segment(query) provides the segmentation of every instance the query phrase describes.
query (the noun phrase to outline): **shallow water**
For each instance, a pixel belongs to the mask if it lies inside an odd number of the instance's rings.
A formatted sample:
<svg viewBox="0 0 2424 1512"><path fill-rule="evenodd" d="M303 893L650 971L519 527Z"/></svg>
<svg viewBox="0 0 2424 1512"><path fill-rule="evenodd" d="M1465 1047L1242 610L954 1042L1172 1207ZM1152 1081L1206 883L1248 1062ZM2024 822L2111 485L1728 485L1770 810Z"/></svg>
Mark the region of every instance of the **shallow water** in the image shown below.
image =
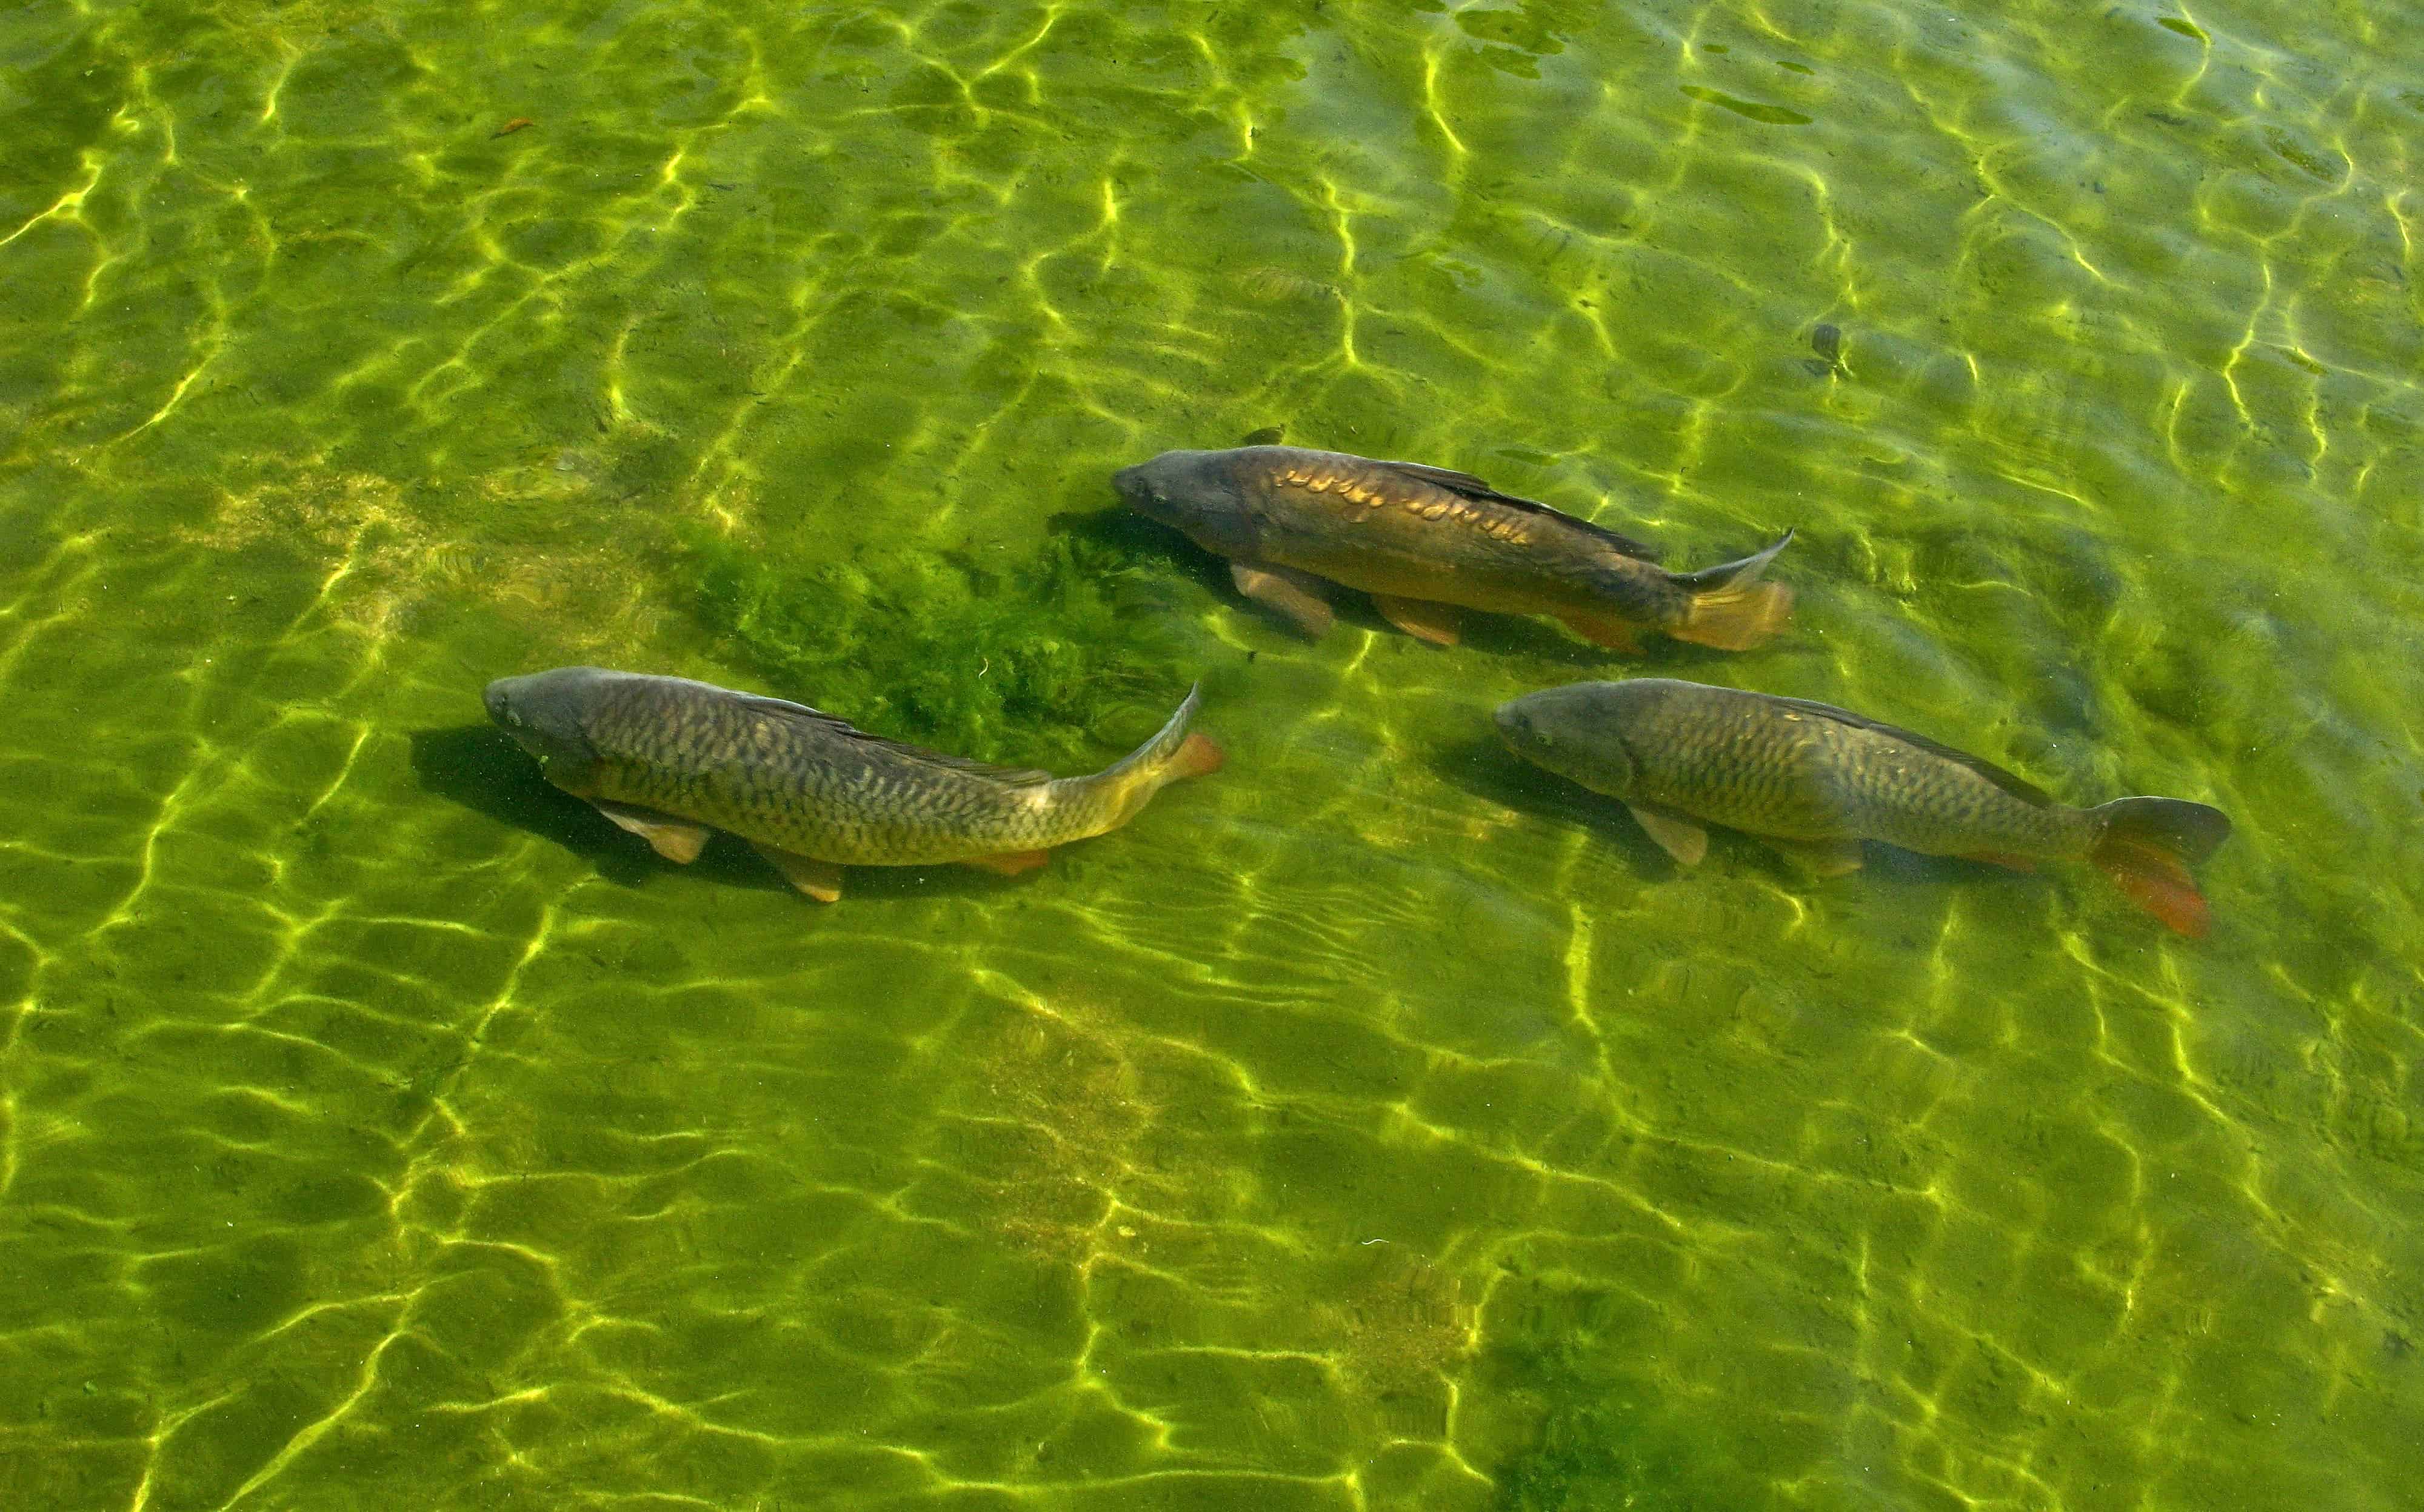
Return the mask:
<svg viewBox="0 0 2424 1512"><path fill-rule="evenodd" d="M1882 4L888 8L214 6L19 8L0 40L0 698L9 713L0 867L0 1501L10 1506L2388 1508L2411 1504L2424 1392L2424 1096L2417 1091L2424 387L2418 386L2424 10L2413 5L1925 8ZM863 869L820 911L734 845L678 870L547 787L480 716L487 677L582 660L758 687L997 758L1096 766L1147 735L1197 675L1231 765L1029 877ZM1488 737L1491 704L1545 683L1638 671L1829 699L1979 750L2083 803L2140 790L2221 804L2239 832L2207 870L2214 936L2174 940L2084 870L2020 876L1878 853L1862 875L1811 884L1737 838L1680 875L1616 808L1513 764ZM1795 525L1796 631L1760 653L1603 656L1544 622L1482 624L1452 653L1415 645L1359 608L1313 645L1238 600L1210 559L1115 512L1115 466L1278 425L1290 441L1458 466L1712 563ZM751 631L703 581L712 561L775 573L788 617ZM1063 655L1013 699L990 678Z"/></svg>

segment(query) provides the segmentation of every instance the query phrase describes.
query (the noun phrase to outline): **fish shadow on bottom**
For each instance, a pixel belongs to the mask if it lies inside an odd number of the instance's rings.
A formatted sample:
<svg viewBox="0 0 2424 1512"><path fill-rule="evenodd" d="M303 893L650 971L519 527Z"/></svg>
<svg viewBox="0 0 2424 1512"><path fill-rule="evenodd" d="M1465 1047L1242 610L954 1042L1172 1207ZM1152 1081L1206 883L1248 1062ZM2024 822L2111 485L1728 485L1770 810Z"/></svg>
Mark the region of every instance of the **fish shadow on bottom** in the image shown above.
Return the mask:
<svg viewBox="0 0 2424 1512"><path fill-rule="evenodd" d="M1597 676L1612 678L1633 676L1691 676L1698 670L1741 661L1739 654L1694 645L1652 634L1639 651L1627 651L1595 646L1540 617L1464 611L1460 618L1463 646L1496 656L1518 657L1586 670ZM1395 636L1395 629L1370 608L1366 595L1341 589L1342 599L1364 602L1356 620Z"/></svg>
<svg viewBox="0 0 2424 1512"><path fill-rule="evenodd" d="M792 898L791 886L742 842L729 836L716 836L690 867L676 867L604 819L592 805L548 784L529 756L494 725L483 724L412 731L409 737L411 768L423 789L514 828L530 833L571 851L615 886L641 888L680 871L716 883ZM1021 882L954 866L853 868L852 893L857 899L1016 893Z"/></svg>
<svg viewBox="0 0 2424 1512"><path fill-rule="evenodd" d="M531 833L571 851L617 885L637 886L669 867L642 844L603 820L593 806L546 783L537 766L502 731L485 724L415 731L409 736L413 772L424 789L509 826ZM698 867L720 880L755 887L788 890L785 883L746 853L726 854L727 848L716 847L701 857Z"/></svg>
<svg viewBox="0 0 2424 1512"><path fill-rule="evenodd" d="M1489 803L1523 813L1548 833L1571 827L1586 830L1613 852L1607 864L1642 882L1689 877L1697 869L1754 870L1777 880L1798 896L1849 895L1864 885L1888 898L1907 889L1986 888L2012 896L2061 885L2062 881L1962 859L1931 856L1879 843L1862 844L1863 870L1842 878L1818 878L1756 838L1720 826L1710 826L1710 858L1700 868L1688 868L1674 860L1647 835L1620 803L1548 774L1509 755L1496 740L1472 739L1431 752L1427 765L1446 782Z"/></svg>
<svg viewBox="0 0 2424 1512"><path fill-rule="evenodd" d="M1600 676L1617 676L1620 670L1653 661L1663 665L1670 661L1666 644L1657 644L1651 652L1625 652L1594 646L1546 620L1531 616L1459 609L1455 612L1462 649L1499 657L1521 658ZM1336 587L1332 591L1341 622L1378 631L1409 651L1453 656L1458 652L1426 645L1398 630L1380 614L1366 593ZM1257 613L1253 605L1243 604L1245 612ZM1715 659L1724 660L1726 653L1710 653Z"/></svg>
<svg viewBox="0 0 2424 1512"><path fill-rule="evenodd" d="M1499 740L1482 736L1431 747L1424 760L1445 782L1491 804L1522 814L1535 832L1546 836L1573 829L1586 830L1621 854L1617 858L1627 872L1642 877L1682 873L1680 868L1630 819L1620 805L1513 757Z"/></svg>

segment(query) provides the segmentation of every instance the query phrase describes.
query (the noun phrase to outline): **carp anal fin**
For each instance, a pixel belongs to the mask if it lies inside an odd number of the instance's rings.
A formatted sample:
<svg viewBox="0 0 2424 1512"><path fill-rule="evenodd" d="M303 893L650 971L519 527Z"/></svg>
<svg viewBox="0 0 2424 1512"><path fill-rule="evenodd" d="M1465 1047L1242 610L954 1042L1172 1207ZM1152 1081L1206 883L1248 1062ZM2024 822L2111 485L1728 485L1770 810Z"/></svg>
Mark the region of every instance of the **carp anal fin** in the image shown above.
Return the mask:
<svg viewBox="0 0 2424 1512"><path fill-rule="evenodd" d="M1571 612L1556 616L1579 635L1599 647L1625 652L1639 652L1641 647L1636 631L1632 623L1613 615Z"/></svg>
<svg viewBox="0 0 2424 1512"><path fill-rule="evenodd" d="M837 864L780 850L762 843L753 843L753 849L778 870L796 890L821 903L833 903L841 897L842 867Z"/></svg>
<svg viewBox="0 0 2424 1512"><path fill-rule="evenodd" d="M592 800L594 806L619 827L645 839L661 857L678 864L688 865L700 854L710 831L706 826L651 810L609 801Z"/></svg>
<svg viewBox="0 0 2424 1512"><path fill-rule="evenodd" d="M1416 463L1398 461L1378 461L1375 465L1469 499L1491 502L1560 519L1598 538L1625 556L1655 564L1664 554L1658 548L1533 500L1500 492L1476 475Z"/></svg>

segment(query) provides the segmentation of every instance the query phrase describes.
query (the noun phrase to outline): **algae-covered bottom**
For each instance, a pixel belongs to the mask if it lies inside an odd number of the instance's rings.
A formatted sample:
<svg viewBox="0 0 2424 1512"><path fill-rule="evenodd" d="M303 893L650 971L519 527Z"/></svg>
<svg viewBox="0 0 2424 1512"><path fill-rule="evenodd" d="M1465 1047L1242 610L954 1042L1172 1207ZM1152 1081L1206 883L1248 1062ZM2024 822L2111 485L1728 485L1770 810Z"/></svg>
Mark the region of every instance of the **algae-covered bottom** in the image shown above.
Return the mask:
<svg viewBox="0 0 2424 1512"><path fill-rule="evenodd" d="M2424 1103L2418 1103L2424 434L2409 166L2424 156L2424 23L2414 6L1951 10L1891 5L1042 6L213 7L20 7L0 27L0 1505L35 1507L1737 1508L2400 1508L2424 1398ZM725 839L677 867L556 788L482 714L490 679L584 662L745 687L980 761L1092 772L1148 737L1195 681L1229 763L1027 876L869 867L826 909ZM2020 875L1873 849L1862 873L1814 881L1723 832L1682 872L1622 813L1505 752L1490 710L1551 684L1646 674L1823 701L1929 734L2078 803L2142 791L2213 804L2237 828L2202 871L2213 931L2184 943L2086 874ZM1474 614L1452 649L1417 643L1349 593L1317 644L1237 593L1225 564L1121 505L1112 474L1159 453L1252 441L1435 464L1708 565L1783 534L1793 629L1758 650L1607 653L1550 622Z"/></svg>

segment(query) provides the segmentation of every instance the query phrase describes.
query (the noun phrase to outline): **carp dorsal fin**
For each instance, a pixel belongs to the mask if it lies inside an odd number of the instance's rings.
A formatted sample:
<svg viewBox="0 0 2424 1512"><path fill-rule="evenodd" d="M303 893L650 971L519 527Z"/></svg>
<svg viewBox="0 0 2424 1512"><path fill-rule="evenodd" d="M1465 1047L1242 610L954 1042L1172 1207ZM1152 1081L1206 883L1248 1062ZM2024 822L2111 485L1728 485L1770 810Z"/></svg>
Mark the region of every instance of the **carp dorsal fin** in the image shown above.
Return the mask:
<svg viewBox="0 0 2424 1512"><path fill-rule="evenodd" d="M1777 697L1775 702L1798 711L1884 735L1970 770L1998 788L2038 808L2056 806L2056 801L2043 789L1985 759L1946 745L1911 731L1826 704L1795 698Z"/></svg>
<svg viewBox="0 0 2424 1512"><path fill-rule="evenodd" d="M883 749L886 754L936 768L1015 787L1036 786L1055 780L1050 772L1039 770L1004 767L956 756L862 731L840 718L805 705L762 695L736 694L742 705L765 715L812 724L818 732L830 738L843 739Z"/></svg>
<svg viewBox="0 0 2424 1512"><path fill-rule="evenodd" d="M1648 562L1658 562L1664 554L1659 549L1532 500L1497 491L1477 475L1417 463L1392 460L1375 462L1379 466L1470 499L1496 503L1532 513L1555 517L1598 538L1626 556Z"/></svg>

